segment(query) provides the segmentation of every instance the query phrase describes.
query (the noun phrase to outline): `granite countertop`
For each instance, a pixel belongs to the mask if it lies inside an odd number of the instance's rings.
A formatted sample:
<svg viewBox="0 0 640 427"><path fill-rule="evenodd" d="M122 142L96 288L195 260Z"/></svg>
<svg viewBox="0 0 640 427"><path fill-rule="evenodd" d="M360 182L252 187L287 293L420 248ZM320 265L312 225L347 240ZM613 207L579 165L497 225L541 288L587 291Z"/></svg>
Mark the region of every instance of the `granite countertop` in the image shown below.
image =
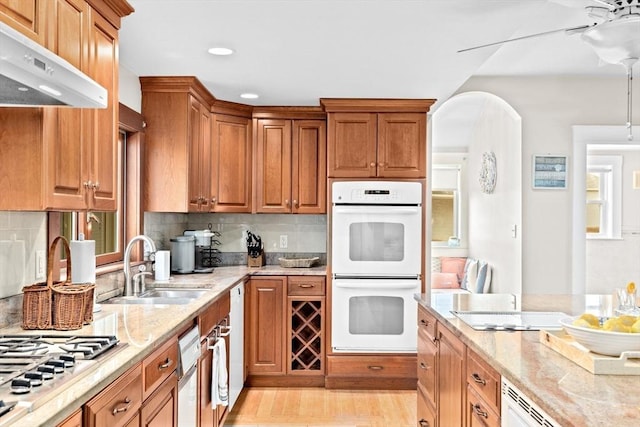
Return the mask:
<svg viewBox="0 0 640 427"><path fill-rule="evenodd" d="M50 401L44 403L25 416L17 419L8 425L23 426L52 426L62 421L131 367L143 359L157 347L183 329L210 303L248 276L273 275L326 275L326 266L307 268L284 268L272 265L259 268L250 268L245 266L219 267L209 274L173 275L169 281L159 282L148 281L148 286L169 287L194 287L207 288L211 290L187 305L135 305L101 304L101 311L94 314L94 323L76 331L45 331L48 334L67 335L71 333L78 335L116 335L125 346L87 370L75 381L63 385ZM43 331L25 331L16 325L0 330L0 334L41 334Z"/></svg>
<svg viewBox="0 0 640 427"><path fill-rule="evenodd" d="M432 310L439 320L455 333L472 350L482 357L502 375L514 384L528 397L564 427L604 426L640 426L640 396L638 392L639 376L594 375L552 349L539 342L539 331L512 332L500 331L477 331L452 314L449 310L470 310L483 311L508 310L516 297L523 311L560 311L570 315L577 315L587 312L603 315L610 315L612 297L596 295L525 295L521 298L510 295L437 293L430 296L425 294L416 296L418 303Z"/></svg>

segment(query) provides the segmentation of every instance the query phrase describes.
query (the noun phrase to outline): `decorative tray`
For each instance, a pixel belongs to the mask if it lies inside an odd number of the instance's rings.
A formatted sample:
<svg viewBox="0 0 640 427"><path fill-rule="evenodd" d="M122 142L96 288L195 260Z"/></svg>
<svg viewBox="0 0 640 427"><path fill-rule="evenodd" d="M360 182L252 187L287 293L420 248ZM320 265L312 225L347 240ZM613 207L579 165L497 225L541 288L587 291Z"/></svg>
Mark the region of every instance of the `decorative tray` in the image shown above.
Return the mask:
<svg viewBox="0 0 640 427"><path fill-rule="evenodd" d="M278 258L280 266L286 268L308 268L313 266L319 259L319 257L314 257L310 258Z"/></svg>
<svg viewBox="0 0 640 427"><path fill-rule="evenodd" d="M539 341L544 345L554 350L593 374L602 375L640 375L640 352L623 352L619 357L596 354L590 351L575 341L564 329L551 331L547 330L540 330L539 337Z"/></svg>

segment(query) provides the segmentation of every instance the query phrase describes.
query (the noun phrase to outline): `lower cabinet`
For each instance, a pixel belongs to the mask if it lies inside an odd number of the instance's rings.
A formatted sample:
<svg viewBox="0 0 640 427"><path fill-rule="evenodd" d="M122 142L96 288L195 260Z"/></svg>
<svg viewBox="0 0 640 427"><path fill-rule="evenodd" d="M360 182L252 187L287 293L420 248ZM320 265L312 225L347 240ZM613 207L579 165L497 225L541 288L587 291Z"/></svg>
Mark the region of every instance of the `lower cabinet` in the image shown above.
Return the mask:
<svg viewBox="0 0 640 427"><path fill-rule="evenodd" d="M84 427L156 427L177 426L177 388L178 380L176 371L178 349L177 336L168 340L142 361L131 368L84 405Z"/></svg>
<svg viewBox="0 0 640 427"><path fill-rule="evenodd" d="M251 279L248 285L246 319L247 331L247 364L248 384L255 386L323 386L325 370L325 331L325 276L258 276Z"/></svg>
<svg viewBox="0 0 640 427"><path fill-rule="evenodd" d="M201 355L197 366L198 374L198 380L197 384L198 394L197 400L199 409L198 426L203 427L217 427L222 426L227 415L227 406L219 405L213 406L213 397L212 380L214 357L214 352L210 347L214 345L216 340L225 340L227 373L229 369L229 347L228 337L224 336L227 332L230 308L229 292L209 305L198 317L201 336Z"/></svg>
<svg viewBox="0 0 640 427"><path fill-rule="evenodd" d="M426 308L418 306L418 357L417 370L418 374L417 427L440 427L455 426L478 427L500 427L500 374L469 348L450 330L437 320Z"/></svg>
<svg viewBox="0 0 640 427"><path fill-rule="evenodd" d="M82 409L80 408L70 415L63 421L56 426L58 427L81 427L83 426L82 415Z"/></svg>

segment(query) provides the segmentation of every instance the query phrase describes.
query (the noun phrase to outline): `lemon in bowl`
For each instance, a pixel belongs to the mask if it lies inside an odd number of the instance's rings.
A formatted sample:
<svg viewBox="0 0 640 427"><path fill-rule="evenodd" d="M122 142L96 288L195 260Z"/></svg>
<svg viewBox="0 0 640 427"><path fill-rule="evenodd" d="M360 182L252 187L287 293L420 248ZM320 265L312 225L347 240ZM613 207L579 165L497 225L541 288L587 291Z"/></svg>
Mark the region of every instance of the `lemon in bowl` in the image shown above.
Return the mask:
<svg viewBox="0 0 640 427"><path fill-rule="evenodd" d="M622 316L607 319L603 324L602 328L596 328L591 325L586 326L579 320L581 316L560 319L560 323L568 334L575 339L575 341L594 353L610 356L620 356L621 353L628 351L640 351L640 318L636 318L636 321L630 325L626 324L632 319L625 318L621 319Z"/></svg>

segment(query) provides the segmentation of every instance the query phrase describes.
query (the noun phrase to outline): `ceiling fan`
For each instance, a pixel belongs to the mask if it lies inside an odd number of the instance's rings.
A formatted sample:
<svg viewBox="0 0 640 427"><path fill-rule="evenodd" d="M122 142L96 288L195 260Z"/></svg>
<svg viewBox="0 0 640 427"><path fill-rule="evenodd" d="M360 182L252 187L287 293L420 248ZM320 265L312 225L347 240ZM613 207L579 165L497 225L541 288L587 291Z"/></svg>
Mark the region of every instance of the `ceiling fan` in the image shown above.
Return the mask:
<svg viewBox="0 0 640 427"><path fill-rule="evenodd" d="M564 32L568 35L580 35L581 39L592 48L603 62L622 65L626 70L628 86L627 91L627 116L628 140L632 140L632 94L633 66L640 57L640 0L549 0L557 3L569 6L581 5L585 8L588 17L596 21L595 23L579 26L543 32L481 45L459 50L459 53L526 39Z"/></svg>

